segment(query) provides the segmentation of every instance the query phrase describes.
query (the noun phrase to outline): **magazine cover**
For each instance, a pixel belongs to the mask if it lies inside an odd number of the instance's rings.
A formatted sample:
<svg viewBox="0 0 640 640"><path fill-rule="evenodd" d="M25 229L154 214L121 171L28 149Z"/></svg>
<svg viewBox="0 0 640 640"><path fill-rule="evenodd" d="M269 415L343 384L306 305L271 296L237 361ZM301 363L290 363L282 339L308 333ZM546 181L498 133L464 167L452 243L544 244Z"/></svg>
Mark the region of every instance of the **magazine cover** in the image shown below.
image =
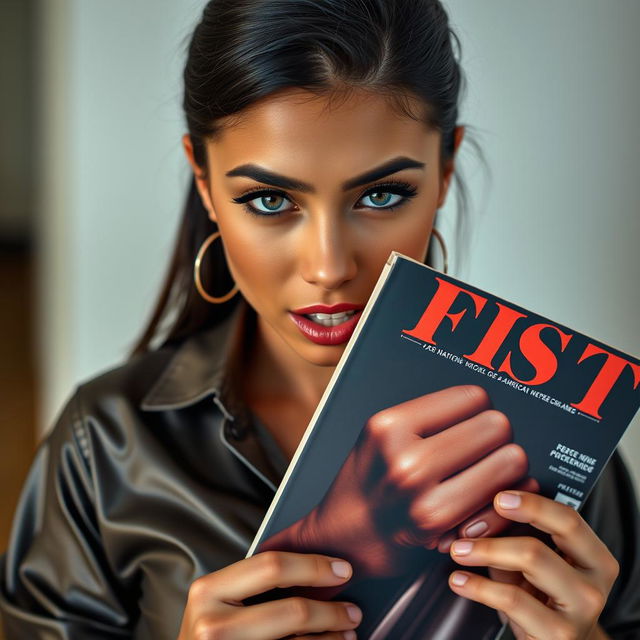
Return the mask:
<svg viewBox="0 0 640 640"><path fill-rule="evenodd" d="M593 339L399 254L392 252L247 555L270 549L324 553L350 560L355 571L344 588L280 589L263 599L293 595L354 601L364 612L357 634L360 639L383 640L496 638L503 626L494 610L453 594L446 578L456 568L443 541L490 510L493 497L500 490L514 488L539 492L579 510L640 404L640 361ZM517 527L504 521L502 536L514 533Z"/></svg>

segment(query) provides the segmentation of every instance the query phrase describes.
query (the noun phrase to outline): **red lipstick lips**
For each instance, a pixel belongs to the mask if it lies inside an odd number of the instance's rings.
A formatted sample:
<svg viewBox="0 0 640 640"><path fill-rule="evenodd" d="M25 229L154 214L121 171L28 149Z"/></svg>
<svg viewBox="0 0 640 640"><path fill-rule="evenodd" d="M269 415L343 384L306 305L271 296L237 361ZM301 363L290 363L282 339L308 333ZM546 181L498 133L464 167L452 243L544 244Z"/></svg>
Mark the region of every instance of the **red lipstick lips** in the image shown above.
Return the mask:
<svg viewBox="0 0 640 640"><path fill-rule="evenodd" d="M288 313L291 318L303 335L316 344L327 345L335 345L342 344L348 341L352 334L362 313L363 305L348 303L340 303L332 306L319 304L297 309ZM304 314L320 313L329 314L341 313L345 311L356 311L353 315L340 324L333 326L325 326L308 318Z"/></svg>

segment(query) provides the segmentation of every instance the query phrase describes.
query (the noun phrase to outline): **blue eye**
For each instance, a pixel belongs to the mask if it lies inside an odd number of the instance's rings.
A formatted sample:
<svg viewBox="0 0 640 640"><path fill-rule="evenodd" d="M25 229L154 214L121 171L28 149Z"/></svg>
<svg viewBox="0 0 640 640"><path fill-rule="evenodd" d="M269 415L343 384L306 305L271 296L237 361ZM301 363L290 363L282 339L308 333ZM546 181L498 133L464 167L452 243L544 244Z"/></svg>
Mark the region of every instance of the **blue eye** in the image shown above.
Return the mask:
<svg viewBox="0 0 640 640"><path fill-rule="evenodd" d="M248 192L237 198L233 198L231 202L244 205L243 208L249 213L253 215L267 217L276 217L287 211L280 208L284 202L289 200L284 193L271 189L259 189ZM251 203L258 202L258 206ZM258 208L261 206L265 208Z"/></svg>
<svg viewBox="0 0 640 640"><path fill-rule="evenodd" d="M261 196L248 201L250 203L257 202L259 205L252 205L252 209L256 210L262 214L271 215L275 214L277 215L283 212L280 208L287 199L284 195L279 194L276 192L269 192ZM260 206L266 207L262 210Z"/></svg>
<svg viewBox="0 0 640 640"><path fill-rule="evenodd" d="M395 206L402 200L402 196L388 191L375 191L363 196L362 200L370 198L373 203L371 208L389 208ZM398 198L389 206L390 202L394 197Z"/></svg>
<svg viewBox="0 0 640 640"><path fill-rule="evenodd" d="M417 189L408 183L400 181L393 181L382 184L375 185L366 191L360 198L358 202L369 199L369 203L365 204L365 208L389 211L393 210L417 195ZM250 191L237 198L232 199L232 203L243 204L246 211L253 215L264 217L275 217L287 212L288 208L282 208L285 202L292 202L283 192L272 189L259 189Z"/></svg>

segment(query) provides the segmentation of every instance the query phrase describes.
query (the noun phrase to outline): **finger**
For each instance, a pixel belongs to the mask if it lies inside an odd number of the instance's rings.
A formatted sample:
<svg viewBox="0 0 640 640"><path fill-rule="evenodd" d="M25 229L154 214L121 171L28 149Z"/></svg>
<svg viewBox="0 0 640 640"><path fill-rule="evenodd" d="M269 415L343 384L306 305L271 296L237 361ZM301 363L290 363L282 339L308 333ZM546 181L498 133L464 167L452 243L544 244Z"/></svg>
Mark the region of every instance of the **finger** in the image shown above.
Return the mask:
<svg viewBox="0 0 640 640"><path fill-rule="evenodd" d="M543 593L542 594L523 578L519 572L505 571L489 568L489 578L495 581L519 586L539 600L545 601ZM523 638L527 635L520 626L513 621L509 620L504 612L498 610L498 615L502 623L509 623L512 631L515 638Z"/></svg>
<svg viewBox="0 0 640 640"><path fill-rule="evenodd" d="M527 472L528 462L526 454L520 446L515 444L508 444L491 453L483 459L447 480L435 486L429 487L412 501L409 507L409 518L417 529L428 533L432 536L434 532L439 533L453 528L476 512L479 506L491 503L491 499L500 488L512 486Z"/></svg>
<svg viewBox="0 0 640 640"><path fill-rule="evenodd" d="M403 450L396 450L394 458L388 460L388 475L390 484L398 486L404 492L421 491L427 485L443 480L483 458L501 446L510 442L512 437L511 425L506 415L496 410L485 410L441 432L426 438L421 438Z"/></svg>
<svg viewBox="0 0 640 640"><path fill-rule="evenodd" d="M491 407L489 396L483 388L475 385L459 385L420 396L377 412L367 421L366 430L370 437L366 438L369 448L380 451L386 459L391 459L396 451L403 450L411 443L418 442L423 438L443 430Z"/></svg>
<svg viewBox="0 0 640 640"><path fill-rule="evenodd" d="M573 637L570 623L562 615L548 607L518 586L513 584L497 582L484 577L466 572L456 571L450 575L449 582L450 588L457 594L502 612L518 625L531 637L541 638L562 637Z"/></svg>
<svg viewBox="0 0 640 640"><path fill-rule="evenodd" d="M488 537L493 536L505 530L513 522L498 515L492 505L490 505L478 511L453 531L449 531L442 535L438 541L437 548L440 553L449 553L450 547L454 540L465 537L467 538ZM513 488L519 490L535 492L540 490L539 484L535 478L529 477L524 480L516 484Z"/></svg>
<svg viewBox="0 0 640 640"><path fill-rule="evenodd" d="M540 495L521 491L510 490L499 493L494 500L494 507L501 516L516 522L527 523L544 532L550 534L558 549L567 555L576 568L592 576L593 580L608 593L619 571L618 563L605 545L585 521L580 514L570 507Z"/></svg>
<svg viewBox="0 0 640 640"><path fill-rule="evenodd" d="M489 567L488 572L489 576L493 581L511 584L515 584L537 599L547 604L548 596L538 589L525 579L521 573L517 571L508 571Z"/></svg>
<svg viewBox="0 0 640 640"><path fill-rule="evenodd" d="M555 552L538 539L530 537L505 537L507 538L466 539L458 540L453 543L450 550L451 556L457 563L466 566L485 566L508 571L521 572L525 579L543 593L552 598L554 608L567 613L576 620L585 613L589 615L598 615L604 605L606 596L584 576L576 571Z"/></svg>
<svg viewBox="0 0 640 640"><path fill-rule="evenodd" d="M458 527L456 537L468 537L470 538L494 536L504 531L513 522L499 515L491 504L479 511L468 519ZM522 491L535 492L539 492L540 486L537 480L532 477L527 477L522 481L514 485L513 489Z"/></svg>
<svg viewBox="0 0 640 640"><path fill-rule="evenodd" d="M321 632L350 630L354 628L361 622L362 612L355 604L344 602L327 602L298 597L292 597L244 607L233 616L233 622L228 631L230 637L245 640L270 640L291 635L298 635ZM237 630L238 635L232 634Z"/></svg>
<svg viewBox="0 0 640 640"><path fill-rule="evenodd" d="M275 588L284 588L292 586L332 586L345 583L352 576L352 567L347 561L318 554L304 554L270 550L254 555L201 578L197 582L199 591L215 593L218 599L230 602L239 602Z"/></svg>

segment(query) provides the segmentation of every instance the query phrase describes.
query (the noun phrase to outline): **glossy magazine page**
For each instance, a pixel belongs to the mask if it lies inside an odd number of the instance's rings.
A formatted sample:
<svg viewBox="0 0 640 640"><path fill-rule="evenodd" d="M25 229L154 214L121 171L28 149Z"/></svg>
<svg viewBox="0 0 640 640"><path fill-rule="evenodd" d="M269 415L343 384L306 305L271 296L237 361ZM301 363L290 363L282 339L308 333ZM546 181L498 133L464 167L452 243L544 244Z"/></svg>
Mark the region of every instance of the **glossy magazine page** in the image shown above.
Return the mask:
<svg viewBox="0 0 640 640"><path fill-rule="evenodd" d="M293 595L354 601L365 614L357 631L359 639L439 640L495 638L502 626L494 610L455 595L448 586L448 575L458 566L449 558L447 540L488 513L495 492L510 488L537 491L579 510L640 404L640 362L627 354L394 252L390 257L247 555L269 549L325 553L350 560L355 574L343 588L280 589L255 600ZM515 525L496 521L501 536L516 533Z"/></svg>

